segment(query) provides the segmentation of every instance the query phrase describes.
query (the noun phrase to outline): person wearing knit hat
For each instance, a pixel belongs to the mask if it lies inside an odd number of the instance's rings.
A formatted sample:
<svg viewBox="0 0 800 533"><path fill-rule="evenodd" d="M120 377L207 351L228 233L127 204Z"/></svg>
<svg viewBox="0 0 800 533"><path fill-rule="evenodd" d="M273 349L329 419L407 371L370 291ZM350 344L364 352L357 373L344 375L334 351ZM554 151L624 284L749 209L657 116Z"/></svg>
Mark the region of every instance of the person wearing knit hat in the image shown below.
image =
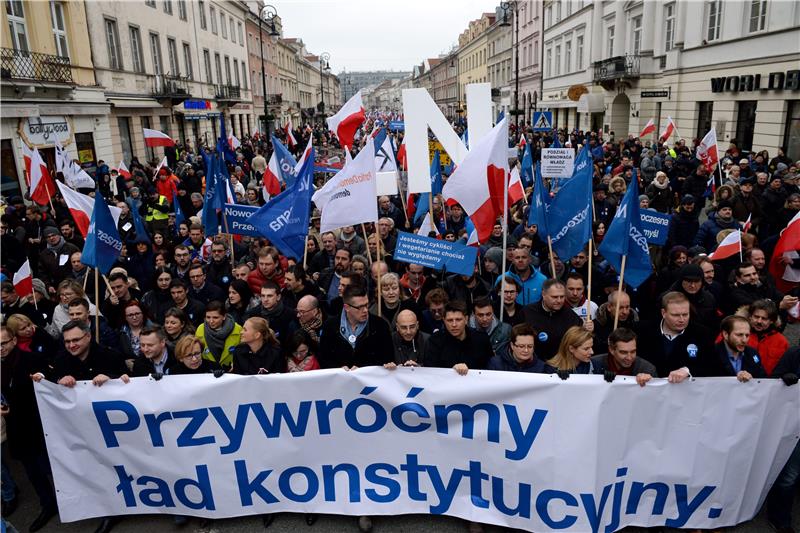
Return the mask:
<svg viewBox="0 0 800 533"><path fill-rule="evenodd" d="M481 273L481 277L489 282L493 285L500 273L502 267L503 251L501 247L492 247L487 249L483 256L483 267Z"/></svg>
<svg viewBox="0 0 800 533"><path fill-rule="evenodd" d="M650 200L647 194L643 194L639 195L639 204L641 209L647 209L649 208Z"/></svg>
<svg viewBox="0 0 800 533"><path fill-rule="evenodd" d="M728 229L739 229L739 222L733 217L733 203L727 199L723 199L718 202L716 211L709 214L709 218L701 225L692 245L699 245L704 247L709 253L714 251L717 247L716 237L719 232Z"/></svg>
<svg viewBox="0 0 800 533"><path fill-rule="evenodd" d="M684 293L691 303L691 319L712 331L716 331L719 323L719 318L716 313L717 306L716 299L704 286L704 276L702 268L698 264L687 263L678 270L675 281L669 290Z"/></svg>

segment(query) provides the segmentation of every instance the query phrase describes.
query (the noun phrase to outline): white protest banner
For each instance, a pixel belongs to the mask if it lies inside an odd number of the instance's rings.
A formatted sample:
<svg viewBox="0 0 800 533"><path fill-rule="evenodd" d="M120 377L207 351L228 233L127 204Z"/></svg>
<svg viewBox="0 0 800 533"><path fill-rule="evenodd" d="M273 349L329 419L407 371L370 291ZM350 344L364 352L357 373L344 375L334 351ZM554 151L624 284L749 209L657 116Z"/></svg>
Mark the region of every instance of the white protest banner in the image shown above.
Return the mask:
<svg viewBox="0 0 800 533"><path fill-rule="evenodd" d="M575 152L570 148L542 148L541 165L541 173L543 177L552 178L561 178L565 179L572 178L575 158Z"/></svg>
<svg viewBox="0 0 800 533"><path fill-rule="evenodd" d="M657 379L640 388L630 376L606 383L601 376L574 375L564 382L555 375L476 371L460 376L450 369L401 368L391 371L375 367L348 372L338 369L263 376L205 375L135 378L127 385L116 379L100 387L81 381L72 389L43 381L35 386L63 522L101 516L162 513L220 518L286 511L354 515L443 514L525 530L613 531L629 526L719 529L750 519L759 510L768 490L796 444L800 425L800 387L769 379L741 383L732 378L707 378L676 384Z"/></svg>
<svg viewBox="0 0 800 533"><path fill-rule="evenodd" d="M365 146L354 159L347 162L342 170L332 178L321 188L314 193L312 200L321 211L321 227L320 231L325 232L360 223L378 221L376 200L377 192L373 142L371 137Z"/></svg>

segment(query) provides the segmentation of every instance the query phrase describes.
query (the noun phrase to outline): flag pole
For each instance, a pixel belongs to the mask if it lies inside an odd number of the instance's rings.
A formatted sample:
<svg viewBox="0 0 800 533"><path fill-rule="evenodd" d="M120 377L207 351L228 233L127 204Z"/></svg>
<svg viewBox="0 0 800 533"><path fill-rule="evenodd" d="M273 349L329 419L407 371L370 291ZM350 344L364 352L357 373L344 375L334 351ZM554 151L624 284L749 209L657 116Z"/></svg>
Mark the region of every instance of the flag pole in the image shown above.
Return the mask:
<svg viewBox="0 0 800 533"><path fill-rule="evenodd" d="M548 248L550 259L552 276L555 280L556 276L557 278L556 274L555 263L553 255L552 240L550 236L548 234Z"/></svg>
<svg viewBox="0 0 800 533"><path fill-rule="evenodd" d="M402 191L399 186L398 188L399 194L403 211L406 221L406 228L410 228L411 226L407 210L407 205Z"/></svg>
<svg viewBox="0 0 800 533"><path fill-rule="evenodd" d="M304 238L305 244L303 258L303 267L304 271L306 270L307 266L308 246L308 236L307 234L305 240Z"/></svg>
<svg viewBox="0 0 800 533"><path fill-rule="evenodd" d="M592 251L593 242L591 237L588 244L588 269L587 290L586 307L587 319L591 319L590 313L591 311L591 298L592 276L592 261L593 249Z"/></svg>
<svg viewBox="0 0 800 533"><path fill-rule="evenodd" d="M430 219L432 226L436 226L435 221L433 214L433 193L432 190L429 194L429 213Z"/></svg>
<svg viewBox="0 0 800 533"><path fill-rule="evenodd" d="M235 260L234 241L233 235L229 233L230 244L231 260L231 264L232 268L235 268L236 264Z"/></svg>
<svg viewBox="0 0 800 533"><path fill-rule="evenodd" d="M95 301L96 302L95 323L95 340L98 344L100 342L99 335L99 315L100 311L99 290L99 271L95 266L94 273Z"/></svg>
<svg viewBox="0 0 800 533"><path fill-rule="evenodd" d="M380 271L382 269L378 268L377 293L377 304L378 316L381 317L382 315L382 283ZM381 237L376 229L375 236L376 234L377 256L377 261L380 262L381 260Z"/></svg>
<svg viewBox="0 0 800 533"><path fill-rule="evenodd" d="M86 288L87 282L91 269L92 268L87 266L87 271L85 277L84 275L83 288L84 293L86 292Z"/></svg>
<svg viewBox="0 0 800 533"><path fill-rule="evenodd" d="M370 267L372 265L373 261L368 245L368 237L364 223L362 221L361 226L365 241L369 263Z"/></svg>
<svg viewBox="0 0 800 533"><path fill-rule="evenodd" d="M46 182L44 182L45 189L48 196L49 203L52 211L54 217L56 214L56 212L53 204L52 197Z"/></svg>
<svg viewBox="0 0 800 533"><path fill-rule="evenodd" d="M614 329L617 329L618 323L619 314L620 306L620 299L622 291L623 286L624 274L626 262L627 254L622 256L620 277L619 281L617 298L616 299L614 321Z"/></svg>
<svg viewBox="0 0 800 533"><path fill-rule="evenodd" d="M35 288L31 294L31 297L36 311L38 311L38 304L36 298L36 293Z"/></svg>

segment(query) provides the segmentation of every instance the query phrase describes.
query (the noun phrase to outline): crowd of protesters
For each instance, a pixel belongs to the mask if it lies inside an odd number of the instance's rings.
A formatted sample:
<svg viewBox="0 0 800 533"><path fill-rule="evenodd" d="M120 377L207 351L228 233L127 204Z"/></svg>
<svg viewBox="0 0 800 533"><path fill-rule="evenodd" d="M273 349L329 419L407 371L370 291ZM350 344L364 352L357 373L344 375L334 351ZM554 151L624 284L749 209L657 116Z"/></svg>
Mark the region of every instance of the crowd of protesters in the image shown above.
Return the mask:
<svg viewBox="0 0 800 533"><path fill-rule="evenodd" d="M307 240L307 256L300 260L285 257L267 239L224 235L207 236L201 223L206 172L201 154L189 144L165 149L168 163L154 175L155 161L130 161L130 180L100 161L96 174L98 192L123 211L117 226L125 244L118 260L95 294L93 270L80 263L84 240L60 195L43 207L13 196L4 205L2 219L2 379L4 434L2 496L4 517L11 517L19 498L7 461L20 460L42 508L28 531L40 530L58 511L31 376L71 387L79 380L92 380L98 387L108 380L144 376L162 379L185 374L269 374L381 365L392 370L399 365L450 368L463 375L474 369L556 374L564 380L574 373L633 377L642 386L657 376L678 384L692 377L780 378L790 386L800 373L800 353L781 332L798 317L799 278L776 279L768 267L778 235L800 208L800 167L781 151L743 154L733 142L722 156L721 169L707 170L695 156L696 142L660 143L583 131L535 133L528 126L510 131L509 146L516 146L524 135L536 161L557 134L561 144L576 149L587 143L594 157L594 245L573 257L549 257L547 245L528 222L527 199L513 206L504 248L504 229L499 219L488 242L482 244L472 275L453 274L392 260L398 231L414 231L415 197L379 197L377 222L321 233L318 213L314 213ZM639 179L640 206L671 215L666 245L650 247L654 274L637 289L618 290L619 274L596 252L632 179ZM268 138L244 137L228 172L237 203L259 206L265 203L262 180L272 149ZM800 451L797 447L766 501L769 521L780 531L791 531L791 505L800 473ZM431 209L443 239L467 241L465 212L436 196ZM295 130L297 155L312 134L321 159L345 158L335 138L321 127ZM728 233L750 220L741 255L713 263L708 256ZM10 280L27 258L35 275L33 296L20 298ZM797 251L779 259L787 275L800 273ZM137 234L132 217L134 209L144 219L148 235ZM176 226L173 194L187 219ZM107 517L96 530L109 532L119 519ZM369 517L358 517L360 531L373 528ZM317 173L318 186L332 174ZM188 517L176 516L176 525L186 524ZM364 124L362 141L373 127ZM403 134L392 134L397 147ZM274 516L262 517L267 527Z"/></svg>

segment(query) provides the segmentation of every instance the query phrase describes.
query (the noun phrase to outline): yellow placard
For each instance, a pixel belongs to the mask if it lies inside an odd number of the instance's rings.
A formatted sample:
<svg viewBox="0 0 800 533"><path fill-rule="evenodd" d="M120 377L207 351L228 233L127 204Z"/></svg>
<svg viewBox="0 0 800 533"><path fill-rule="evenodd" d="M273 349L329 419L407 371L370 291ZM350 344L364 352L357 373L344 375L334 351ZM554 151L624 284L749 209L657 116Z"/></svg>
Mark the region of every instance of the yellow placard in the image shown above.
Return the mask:
<svg viewBox="0 0 800 533"><path fill-rule="evenodd" d="M447 166L451 164L451 160L449 156L444 149L442 145L439 141L433 140L429 140L428 144L429 150L429 163L433 161L434 154L437 149L440 153L440 162L443 166Z"/></svg>
<svg viewBox="0 0 800 533"><path fill-rule="evenodd" d="M83 150L79 150L78 153L79 162L83 164L84 163L89 163L94 162L94 157L93 150L89 149L85 149Z"/></svg>

